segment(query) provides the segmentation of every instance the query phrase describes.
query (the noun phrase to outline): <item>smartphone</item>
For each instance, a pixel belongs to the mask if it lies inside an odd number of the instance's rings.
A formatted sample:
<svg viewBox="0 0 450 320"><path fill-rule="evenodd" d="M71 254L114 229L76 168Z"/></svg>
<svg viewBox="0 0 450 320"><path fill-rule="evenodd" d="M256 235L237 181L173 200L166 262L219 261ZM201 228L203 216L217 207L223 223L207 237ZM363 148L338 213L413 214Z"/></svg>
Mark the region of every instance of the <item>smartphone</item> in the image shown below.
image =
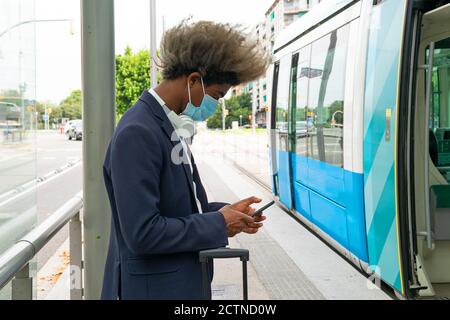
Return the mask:
<svg viewBox="0 0 450 320"><path fill-rule="evenodd" d="M264 211L270 207L275 204L275 201L271 201L271 202L259 209L253 214L253 217L258 217L262 215Z"/></svg>

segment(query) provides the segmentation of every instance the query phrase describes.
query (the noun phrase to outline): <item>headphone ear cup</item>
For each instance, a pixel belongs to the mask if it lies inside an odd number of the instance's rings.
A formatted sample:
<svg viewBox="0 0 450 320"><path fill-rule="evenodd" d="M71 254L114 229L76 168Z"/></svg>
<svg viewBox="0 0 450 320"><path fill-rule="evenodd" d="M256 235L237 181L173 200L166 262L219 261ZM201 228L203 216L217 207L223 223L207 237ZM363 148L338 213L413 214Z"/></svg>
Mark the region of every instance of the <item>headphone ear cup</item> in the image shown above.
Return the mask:
<svg viewBox="0 0 450 320"><path fill-rule="evenodd" d="M179 117L181 124L181 128L189 134L189 137L187 138L191 138L193 137L197 134L196 125L193 119L187 116L183 115L179 116Z"/></svg>
<svg viewBox="0 0 450 320"><path fill-rule="evenodd" d="M185 139L190 139L197 133L196 130L196 125L194 121L191 117L184 115L177 115L176 113L172 111L167 115L170 121L176 130L177 134L181 137Z"/></svg>

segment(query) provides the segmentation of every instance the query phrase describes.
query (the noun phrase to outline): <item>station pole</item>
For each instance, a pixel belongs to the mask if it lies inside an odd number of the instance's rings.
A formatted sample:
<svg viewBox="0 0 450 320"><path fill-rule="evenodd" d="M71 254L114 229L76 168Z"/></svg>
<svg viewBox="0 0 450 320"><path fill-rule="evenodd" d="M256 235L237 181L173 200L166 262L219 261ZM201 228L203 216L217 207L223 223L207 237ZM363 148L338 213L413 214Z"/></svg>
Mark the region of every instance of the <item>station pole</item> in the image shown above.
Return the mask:
<svg viewBox="0 0 450 320"><path fill-rule="evenodd" d="M82 37L82 58L83 114L84 127L83 138L83 185L84 207L83 211L84 239L84 298L88 300L96 300L100 298L105 264L109 241L111 217L111 210L104 184L102 168L107 148L113 133L115 122L116 105L115 98L115 65L114 0L81 0Z"/></svg>

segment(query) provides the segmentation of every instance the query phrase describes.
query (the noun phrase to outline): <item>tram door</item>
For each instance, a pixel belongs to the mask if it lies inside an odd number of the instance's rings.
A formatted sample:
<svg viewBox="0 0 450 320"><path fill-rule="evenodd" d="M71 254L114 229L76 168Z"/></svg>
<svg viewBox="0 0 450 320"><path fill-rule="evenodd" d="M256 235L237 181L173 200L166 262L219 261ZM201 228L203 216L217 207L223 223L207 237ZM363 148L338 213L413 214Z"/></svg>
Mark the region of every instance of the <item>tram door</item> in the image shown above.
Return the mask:
<svg viewBox="0 0 450 320"><path fill-rule="evenodd" d="M290 145L291 129L289 124L290 116L289 100L290 94L290 84L292 60L292 56L289 54L282 58L279 63L275 67L274 87L272 103L272 130L271 134L272 138L272 144L271 149L274 154L272 154L272 163L274 178L274 188L276 193L279 197L281 203L290 209L293 207L292 198L291 166L290 153Z"/></svg>
<svg viewBox="0 0 450 320"><path fill-rule="evenodd" d="M423 288L418 292L420 296L431 296L450 297L450 203L449 199L450 191L450 3L424 14L421 23L421 34L418 52L416 92L416 105L414 110L412 128L413 170L414 193L413 195L415 211L411 233L415 232L418 236L410 242L415 245L409 250L416 255L409 265L414 276L412 281L416 288Z"/></svg>

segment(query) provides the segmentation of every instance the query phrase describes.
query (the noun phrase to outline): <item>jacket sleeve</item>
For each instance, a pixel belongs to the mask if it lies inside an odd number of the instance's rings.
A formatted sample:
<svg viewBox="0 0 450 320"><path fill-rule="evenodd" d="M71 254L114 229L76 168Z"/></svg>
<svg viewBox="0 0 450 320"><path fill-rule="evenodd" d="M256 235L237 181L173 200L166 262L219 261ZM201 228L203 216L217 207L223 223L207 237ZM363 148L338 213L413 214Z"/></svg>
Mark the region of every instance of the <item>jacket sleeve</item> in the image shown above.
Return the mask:
<svg viewBox="0 0 450 320"><path fill-rule="evenodd" d="M163 153L158 139L146 128L137 126L123 128L117 135L112 144L111 153L111 177L120 227L126 243L129 248L134 254L143 255L168 254L197 251L228 246L228 240L225 221L223 215L215 210L204 214L193 214L186 217L174 218L169 218L162 216L158 209L160 200L160 175L163 165L163 161L171 161L171 159L163 159Z"/></svg>
<svg viewBox="0 0 450 320"><path fill-rule="evenodd" d="M209 203L209 211L213 212L218 211L224 207L230 204L227 203L215 202L211 203Z"/></svg>

